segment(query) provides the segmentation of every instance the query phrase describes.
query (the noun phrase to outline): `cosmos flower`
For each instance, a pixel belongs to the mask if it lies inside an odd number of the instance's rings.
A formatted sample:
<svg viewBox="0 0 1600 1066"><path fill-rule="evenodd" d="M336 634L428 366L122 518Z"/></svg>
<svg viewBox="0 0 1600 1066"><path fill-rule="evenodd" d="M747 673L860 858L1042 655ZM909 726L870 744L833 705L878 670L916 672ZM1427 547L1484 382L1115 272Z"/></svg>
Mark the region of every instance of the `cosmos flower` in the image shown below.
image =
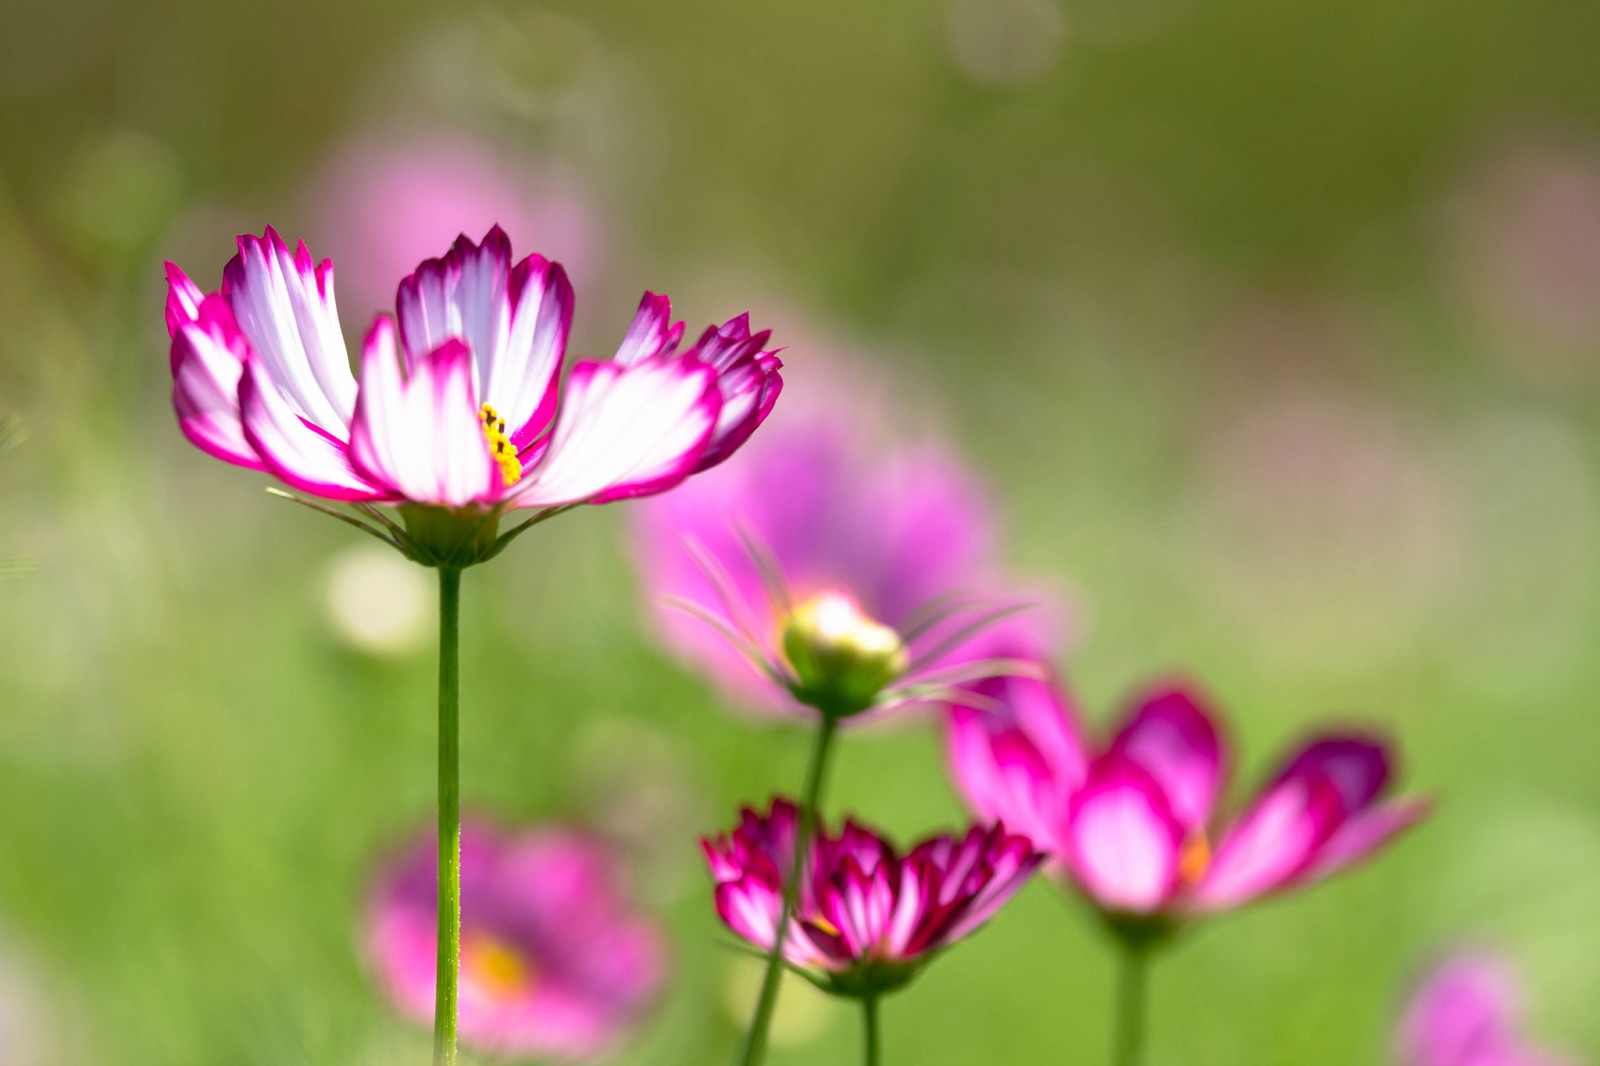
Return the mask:
<svg viewBox="0 0 1600 1066"><path fill-rule="evenodd" d="M462 929L458 1017L461 1042L495 1055L598 1058L617 1048L661 988L667 967L663 939L654 924L628 909L611 856L599 841L570 829L546 827L506 833L468 822L462 832ZM437 843L426 833L380 873L369 900L365 933L366 949L386 993L402 1012L425 1025L433 1020L437 925Z"/></svg>
<svg viewBox="0 0 1600 1066"><path fill-rule="evenodd" d="M1575 1060L1553 1054L1529 1042L1522 1032L1519 987L1516 977L1500 959L1480 953L1461 953L1445 959L1425 979L1411 999L1400 1024L1396 1044L1396 1059L1404 1066L1570 1066Z"/></svg>
<svg viewBox="0 0 1600 1066"><path fill-rule="evenodd" d="M950 681L948 670L971 660L963 653L973 633L1004 614L991 561L994 534L990 506L972 476L938 447L894 448L872 455L859 421L837 414L847 397L763 431L763 440L733 464L636 509L634 546L660 634L673 651L705 670L737 703L769 711L790 711L828 696L856 711L891 704L921 687Z"/></svg>
<svg viewBox="0 0 1600 1066"><path fill-rule="evenodd" d="M955 705L949 715L948 744L953 776L970 806L983 818L1003 818L1050 853L1052 870L1073 882L1113 923L1160 933L1187 918L1236 907L1266 895L1322 880L1372 854L1428 811L1423 798L1391 799L1392 756L1384 740L1357 732L1323 733L1303 743L1240 812L1228 818L1222 809L1230 756L1215 717L1196 693L1182 685L1153 688L1138 701L1108 743L1093 751L1086 742L1066 697L1054 682L1014 676L987 680L976 687L999 712Z"/></svg>
<svg viewBox="0 0 1600 1066"><path fill-rule="evenodd" d="M513 264L510 241L497 226L478 244L462 236L444 257L425 261L398 285L396 317L379 316L365 335L359 383L351 373L335 302L331 261L314 262L303 242L293 251L268 227L263 237L242 236L217 292L206 294L175 265L167 263L174 400L181 430L197 447L229 463L268 471L293 488L328 501L358 505L366 519L343 516L422 561L466 565L494 553L494 522L509 509L534 509L536 518L565 507L659 493L727 458L765 418L781 389L780 363L744 315L705 331L694 345L680 352L684 324L672 322L668 298L648 293L613 359L577 361L562 388L561 375L573 310L573 293L561 266L535 254ZM398 505L406 528L377 509L376 504Z"/></svg>
<svg viewBox="0 0 1600 1066"><path fill-rule="evenodd" d="M820 825L808 848L809 860L801 878L797 911L783 950L785 960L832 994L871 997L904 985L935 954L965 937L989 920L1020 888L1043 859L1023 837L1009 834L1000 825L971 827L962 838L939 834L919 843L903 856L878 832L848 819L837 835ZM797 808L791 801L774 798L766 816L745 808L733 832L701 841L715 881L717 912L732 932L764 951L771 951L782 915L784 886L794 862Z"/></svg>

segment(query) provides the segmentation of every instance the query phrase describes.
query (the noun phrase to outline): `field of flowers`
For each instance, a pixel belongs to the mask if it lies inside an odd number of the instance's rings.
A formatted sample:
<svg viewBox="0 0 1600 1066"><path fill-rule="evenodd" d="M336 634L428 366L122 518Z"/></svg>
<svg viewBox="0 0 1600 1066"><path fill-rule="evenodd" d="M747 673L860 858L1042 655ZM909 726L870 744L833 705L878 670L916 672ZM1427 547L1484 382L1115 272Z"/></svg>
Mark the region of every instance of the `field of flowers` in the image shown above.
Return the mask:
<svg viewBox="0 0 1600 1066"><path fill-rule="evenodd" d="M565 1060L648 1066L1080 1062L1130 1066L1556 1066L1600 1052L1600 309L1600 9L1584 1L884 0L855 4L286 2L274 5L14 0L0 8L0 1066L375 1066Z"/></svg>

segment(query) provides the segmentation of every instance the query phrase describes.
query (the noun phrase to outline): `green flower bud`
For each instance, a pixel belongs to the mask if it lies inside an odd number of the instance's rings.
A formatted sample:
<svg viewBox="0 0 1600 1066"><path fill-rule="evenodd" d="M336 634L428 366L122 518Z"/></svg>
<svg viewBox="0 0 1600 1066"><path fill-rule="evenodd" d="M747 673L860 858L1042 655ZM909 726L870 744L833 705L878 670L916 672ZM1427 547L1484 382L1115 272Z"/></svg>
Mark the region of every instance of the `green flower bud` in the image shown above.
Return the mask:
<svg viewBox="0 0 1600 1066"><path fill-rule="evenodd" d="M898 633L867 616L851 598L839 592L824 592L796 606L789 616L782 632L782 649L798 681L791 687L795 697L832 717L847 717L868 709L882 690L904 672L908 664L908 653Z"/></svg>

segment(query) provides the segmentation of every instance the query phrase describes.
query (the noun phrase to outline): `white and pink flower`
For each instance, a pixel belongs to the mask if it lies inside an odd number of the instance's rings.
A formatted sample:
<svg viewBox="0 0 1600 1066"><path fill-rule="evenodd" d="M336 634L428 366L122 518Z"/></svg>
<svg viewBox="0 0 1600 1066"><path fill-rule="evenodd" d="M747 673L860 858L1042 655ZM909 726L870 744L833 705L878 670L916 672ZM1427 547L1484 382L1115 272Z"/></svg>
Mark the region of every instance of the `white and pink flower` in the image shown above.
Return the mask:
<svg viewBox="0 0 1600 1066"><path fill-rule="evenodd" d="M181 430L197 447L224 461L269 472L294 489L335 503L407 505L494 517L516 508L540 512L661 492L729 457L767 416L781 389L780 362L743 315L705 331L694 345L680 351L684 326L672 321L669 299L648 293L613 359L577 361L561 385L574 296L562 266L535 253L514 264L509 238L496 226L477 244L463 235L442 258L426 260L398 285L396 317L380 315L365 335L359 381L352 373L335 305L332 262L315 262L303 242L292 251L270 226L262 237L242 236L218 292L206 293L175 265L167 263L174 400ZM376 512L370 531L408 551L416 539Z"/></svg>

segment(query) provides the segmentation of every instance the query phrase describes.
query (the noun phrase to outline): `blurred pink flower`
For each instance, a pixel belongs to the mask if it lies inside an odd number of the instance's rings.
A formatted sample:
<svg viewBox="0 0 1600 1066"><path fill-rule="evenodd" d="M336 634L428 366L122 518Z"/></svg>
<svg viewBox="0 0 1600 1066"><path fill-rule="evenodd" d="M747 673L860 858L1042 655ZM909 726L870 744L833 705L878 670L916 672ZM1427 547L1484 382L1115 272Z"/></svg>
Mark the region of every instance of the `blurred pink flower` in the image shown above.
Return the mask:
<svg viewBox="0 0 1600 1066"><path fill-rule="evenodd" d="M605 251L600 217L574 180L536 170L466 135L441 132L420 136L391 137L369 136L346 142L322 168L312 185L316 238L342 264L341 285L349 307L365 316L393 303L395 281L462 232L483 233L496 224L511 233L530 234L547 255L563 263L579 288L594 280Z"/></svg>
<svg viewBox="0 0 1600 1066"><path fill-rule="evenodd" d="M674 494L636 509L633 542L658 631L674 653L705 670L735 701L764 710L788 710L796 704L782 675L797 664L784 661L783 635L795 604L832 604L855 625L886 627L906 643L911 674L970 661L972 642L963 638L963 626L998 600L982 598L998 586L992 559L996 532L990 504L975 477L945 450L933 444L881 449L869 444L871 413L857 410L856 398L836 384L823 401L795 409L734 463Z"/></svg>
<svg viewBox="0 0 1600 1066"><path fill-rule="evenodd" d="M1484 302L1511 326L1543 340L1581 346L1590 352L1600 339L1600 312L1593 295L1600 286L1600 158L1593 146L1572 140L1529 140L1503 147L1470 183L1466 202L1464 242L1469 273ZM1531 358L1551 364L1532 368L1547 371L1573 370L1551 363L1558 355L1534 347ZM1506 356L1520 361L1531 357L1529 352L1507 351Z"/></svg>
<svg viewBox="0 0 1600 1066"><path fill-rule="evenodd" d="M462 829L462 928L458 1028L463 1043L497 1055L597 1058L615 1049L662 987L667 965L664 944L657 926L628 909L611 856L598 840L565 828L539 828L508 834L469 821ZM437 841L423 833L414 845L381 872L370 898L366 923L366 948L386 992L401 1011L424 1025L433 1019L437 931Z"/></svg>
<svg viewBox="0 0 1600 1066"><path fill-rule="evenodd" d="M784 957L836 995L869 996L901 986L934 955L975 931L1003 907L1044 859L1024 837L1008 834L1000 825L971 827L962 839L943 834L923 840L902 857L879 832L848 819L836 836L819 825L808 849L810 858L801 880L796 915L785 944ZM747 808L733 832L701 841L714 878L717 911L731 931L764 951L771 951L782 914L784 888L794 861L797 807L778 797L765 817Z"/></svg>
<svg viewBox="0 0 1600 1066"><path fill-rule="evenodd" d="M296 489L336 502L418 504L474 513L604 502L663 491L725 459L765 419L781 387L778 359L761 349L769 334L751 332L747 315L706 330L692 348L679 352L684 324L672 322L668 298L647 293L613 360L577 362L561 389L561 372L575 301L563 267L535 253L513 266L510 239L496 226L479 245L462 236L443 258L423 261L399 286L396 318L378 316L364 342L360 386L351 374L335 303L331 260L315 263L303 242L293 252L269 226L263 238L239 237L239 253L226 266L220 291L207 294L170 262L167 321L172 337L174 401L182 431L199 448L224 461L271 472Z"/></svg>
<svg viewBox="0 0 1600 1066"><path fill-rule="evenodd" d="M1519 986L1514 974L1498 958L1478 953L1464 953L1449 957L1430 973L1413 995L1399 1026L1396 1057L1403 1066L1570 1066L1575 1060L1552 1054L1527 1042L1521 1030Z"/></svg>
<svg viewBox="0 0 1600 1066"><path fill-rule="evenodd" d="M1264 895L1319 881L1370 855L1427 812L1426 800L1386 798L1392 779L1390 750L1383 740L1356 733L1327 733L1303 743L1240 814L1225 820L1220 805L1228 773L1229 751L1213 715L1194 691L1182 686L1153 687L1133 708L1107 745L1092 752L1065 694L1052 682L1017 677L985 681L976 687L988 707L951 707L947 740L953 776L969 805L983 818L1002 818L1051 854L1051 863L1107 915L1166 922L1243 905Z"/></svg>

